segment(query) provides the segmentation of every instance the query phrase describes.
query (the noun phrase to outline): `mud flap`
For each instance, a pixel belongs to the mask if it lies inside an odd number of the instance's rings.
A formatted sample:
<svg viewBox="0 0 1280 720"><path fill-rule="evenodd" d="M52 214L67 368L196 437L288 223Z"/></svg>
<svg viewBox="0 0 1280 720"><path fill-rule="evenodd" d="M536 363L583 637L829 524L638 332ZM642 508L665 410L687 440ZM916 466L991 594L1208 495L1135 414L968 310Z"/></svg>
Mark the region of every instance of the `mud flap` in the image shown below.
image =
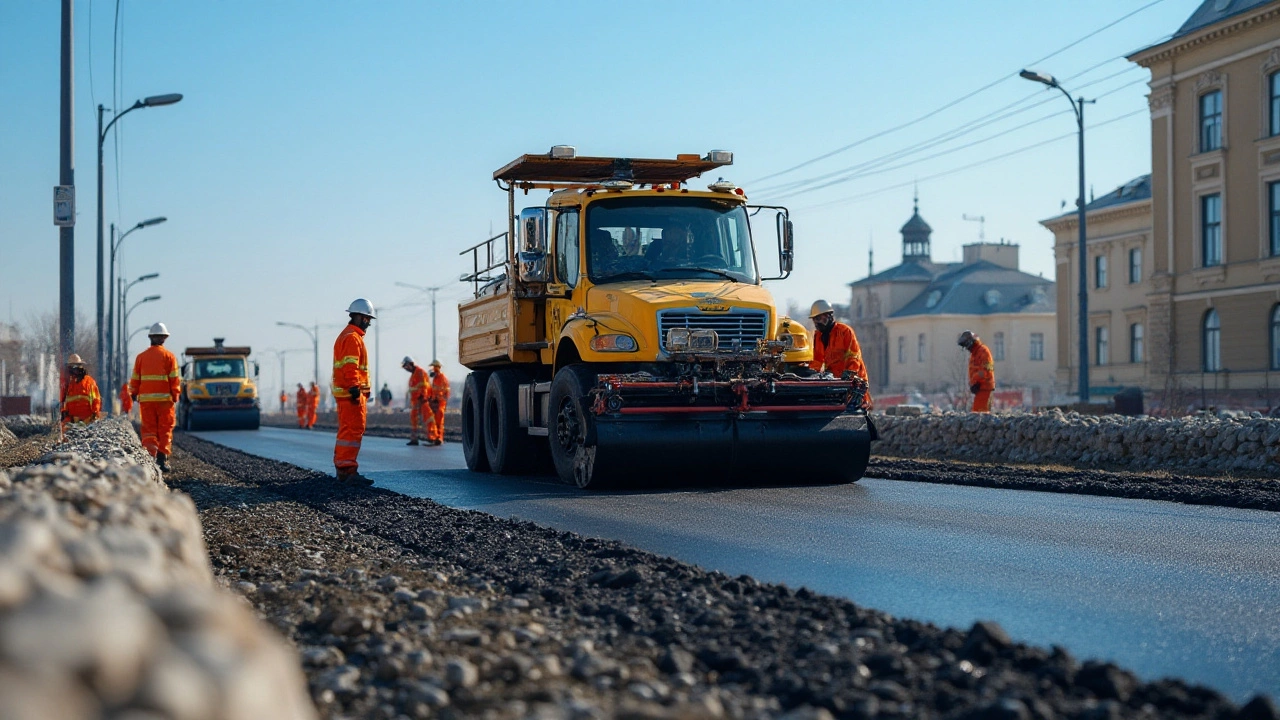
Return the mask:
<svg viewBox="0 0 1280 720"><path fill-rule="evenodd" d="M874 442L880 439L877 428L875 426L869 414L866 417L866 423L870 441Z"/></svg>

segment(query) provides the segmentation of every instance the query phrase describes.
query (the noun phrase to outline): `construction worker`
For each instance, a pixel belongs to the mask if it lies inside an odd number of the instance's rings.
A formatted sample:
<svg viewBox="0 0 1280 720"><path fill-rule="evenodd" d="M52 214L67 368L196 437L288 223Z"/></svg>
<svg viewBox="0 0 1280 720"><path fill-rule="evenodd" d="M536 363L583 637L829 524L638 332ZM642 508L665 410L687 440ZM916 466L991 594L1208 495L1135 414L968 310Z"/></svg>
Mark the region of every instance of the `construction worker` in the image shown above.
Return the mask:
<svg viewBox="0 0 1280 720"><path fill-rule="evenodd" d="M142 444L154 458L162 471L169 471L167 459L171 452L172 435L175 423L175 407L180 394L179 370L176 356L163 346L170 334L164 324L157 322L149 330L150 346L136 357L129 386L132 399L139 403Z"/></svg>
<svg viewBox="0 0 1280 720"><path fill-rule="evenodd" d="M309 410L309 399L307 390L302 383L298 383L296 395L296 410L298 421L298 427L304 430L307 426L307 417Z"/></svg>
<svg viewBox="0 0 1280 720"><path fill-rule="evenodd" d="M367 421L366 398L370 395L371 389L368 372L368 357L364 339L365 332L376 316L373 306L366 299L358 298L347 309L350 321L335 340L332 391L337 406L338 426L334 457L337 480L342 483L368 486L374 482L359 474L357 459Z"/></svg>
<svg viewBox="0 0 1280 720"><path fill-rule="evenodd" d="M121 404L121 412L126 418L130 415L133 405L132 399L129 394L129 389L128 384L125 384L120 387L119 397Z"/></svg>
<svg viewBox="0 0 1280 720"><path fill-rule="evenodd" d="M433 391L426 370L416 365L412 357L406 356L402 362L402 366L410 375L407 397L411 407L411 438L406 445L419 446L420 428L425 424L426 435L429 442L432 436L430 428L434 425L434 415L428 404Z"/></svg>
<svg viewBox="0 0 1280 720"><path fill-rule="evenodd" d="M439 360L433 360L430 365L431 392L428 403L433 415L432 421L428 429L428 444L436 446L442 445L444 441L444 421L445 411L450 393L449 383L442 371L442 366Z"/></svg>
<svg viewBox="0 0 1280 720"><path fill-rule="evenodd" d="M288 396L284 389L282 389L279 396L280 407L281 409L281 414L284 415L286 411L287 400Z"/></svg>
<svg viewBox="0 0 1280 720"><path fill-rule="evenodd" d="M320 401L320 391L317 382L311 381L308 394L307 429L313 429L317 421L318 409Z"/></svg>
<svg viewBox="0 0 1280 720"><path fill-rule="evenodd" d="M819 299L811 307L810 317L815 326L815 334L813 359L810 363L810 368L816 371L826 371L838 378L842 378L846 371L852 372L866 383L869 377L862 356L859 343L851 326L835 320L833 307L827 301ZM872 399L868 388L864 397L864 408L870 410L872 406Z"/></svg>
<svg viewBox="0 0 1280 720"><path fill-rule="evenodd" d="M71 354L67 360L68 382L63 389L60 407L61 421L63 431L71 423L91 423L99 417L101 410L101 398L97 384L87 373L86 365L78 354Z"/></svg>
<svg viewBox="0 0 1280 720"><path fill-rule="evenodd" d="M386 382L379 393L379 400L382 410L384 413L389 411L389 407L393 399L393 396L388 384Z"/></svg>
<svg viewBox="0 0 1280 720"><path fill-rule="evenodd" d="M974 396L972 412L990 413L990 396L995 387L994 361L990 350L972 331L965 330L960 335L957 344L970 353L968 368L970 391Z"/></svg>

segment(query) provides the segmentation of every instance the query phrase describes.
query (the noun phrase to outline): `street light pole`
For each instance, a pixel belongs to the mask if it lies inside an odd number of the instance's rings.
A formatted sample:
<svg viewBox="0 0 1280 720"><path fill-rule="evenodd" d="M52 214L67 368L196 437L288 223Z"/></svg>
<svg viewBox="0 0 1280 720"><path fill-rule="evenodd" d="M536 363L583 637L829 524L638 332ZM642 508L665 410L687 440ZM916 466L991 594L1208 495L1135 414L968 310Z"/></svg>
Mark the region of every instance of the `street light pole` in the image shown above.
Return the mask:
<svg viewBox="0 0 1280 720"><path fill-rule="evenodd" d="M116 334L114 330L116 317L117 297L116 293L112 292L112 297L107 310L107 339L106 343L108 350L106 365L110 370L106 372L107 397L114 397L118 389L116 382L118 378L115 371L119 364L116 360ZM110 232L109 282L107 286L109 292L116 284L115 277L116 255L118 249L128 235L137 230L166 222L167 218L163 217L157 217L142 221L116 239L115 224L111 223Z"/></svg>
<svg viewBox="0 0 1280 720"><path fill-rule="evenodd" d="M116 378L123 384L127 369L126 365L128 360L126 330L127 326L127 315L124 311L127 304L127 292L133 285L159 277L159 273L149 273L138 278L131 282L125 284L122 278L120 281L121 285L119 299L120 315L118 319L119 323L119 339L118 356L116 364L117 368Z"/></svg>
<svg viewBox="0 0 1280 720"><path fill-rule="evenodd" d="M1084 125L1083 106L1087 101L1082 97L1074 98L1063 88L1053 76L1023 69L1019 74L1022 78L1043 84L1060 91L1070 102L1077 121L1078 131L1078 195L1077 202L1078 224L1078 339L1078 386L1079 402L1086 403L1090 400L1089 389L1088 310L1086 227Z"/></svg>
<svg viewBox="0 0 1280 720"><path fill-rule="evenodd" d="M313 343L314 363L314 379L319 389L320 385L319 367L318 338L318 324L312 329L300 324L279 321L275 324L279 326L291 327L299 329L308 334Z"/></svg>
<svg viewBox="0 0 1280 720"><path fill-rule="evenodd" d="M431 335L432 333L431 356L432 361L438 360L437 347L437 317L436 313L437 299L437 293L447 286L424 287L396 281L395 285L425 292L430 294L432 324Z"/></svg>
<svg viewBox="0 0 1280 720"><path fill-rule="evenodd" d="M70 187L74 193L74 89L73 0L62 0L61 8L60 55L60 161L59 186ZM60 279L59 300L59 389L66 376L66 359L74 351L74 215L71 215L70 224L59 226L59 275Z"/></svg>
<svg viewBox="0 0 1280 720"><path fill-rule="evenodd" d="M151 96L135 102L133 106L118 114L104 127L103 122L106 109L102 104L98 104L97 125L97 282L97 307L96 318L97 322L98 358L97 372L102 373L105 359L104 336L104 288L103 284L104 270L104 191L103 185L104 159L104 147L106 135L113 125L130 112L140 108L168 105L179 102L183 96L175 93Z"/></svg>
<svg viewBox="0 0 1280 720"><path fill-rule="evenodd" d="M161 300L161 295L151 295L140 300L132 306L125 312L124 317L125 327L127 327L129 315L139 306L146 303ZM129 335L125 342L125 351L127 356L128 341L143 328L139 328Z"/></svg>

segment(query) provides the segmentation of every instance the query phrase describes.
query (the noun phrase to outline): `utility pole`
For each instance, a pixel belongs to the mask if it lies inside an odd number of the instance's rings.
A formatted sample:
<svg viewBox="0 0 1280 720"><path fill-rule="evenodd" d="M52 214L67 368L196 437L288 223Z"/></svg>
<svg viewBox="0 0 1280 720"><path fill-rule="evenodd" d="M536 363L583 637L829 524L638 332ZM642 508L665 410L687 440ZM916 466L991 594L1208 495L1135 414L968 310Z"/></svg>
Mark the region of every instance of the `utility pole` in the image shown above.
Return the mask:
<svg viewBox="0 0 1280 720"><path fill-rule="evenodd" d="M60 374L65 372L66 359L74 350L75 322L74 287L74 71L73 38L73 0L62 0L61 6L60 137L60 186L71 189L72 206L70 221L60 227L60 312L59 366Z"/></svg>
<svg viewBox="0 0 1280 720"><path fill-rule="evenodd" d="M437 300L437 293L447 286L424 287L402 282L395 282L396 286L403 287L429 293L431 298L432 332L432 345L431 343L432 356L431 360L438 360L437 349L437 318L436 314Z"/></svg>

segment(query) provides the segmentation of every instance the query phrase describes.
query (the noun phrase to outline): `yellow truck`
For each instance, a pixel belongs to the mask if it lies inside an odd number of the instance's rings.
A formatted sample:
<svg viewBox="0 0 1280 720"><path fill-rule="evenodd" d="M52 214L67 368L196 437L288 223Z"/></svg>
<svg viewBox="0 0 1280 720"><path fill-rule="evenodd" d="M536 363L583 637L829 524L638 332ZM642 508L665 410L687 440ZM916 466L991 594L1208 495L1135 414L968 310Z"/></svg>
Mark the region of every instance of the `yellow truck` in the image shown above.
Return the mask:
<svg viewBox="0 0 1280 720"><path fill-rule="evenodd" d="M178 427L187 430L242 429L258 430L260 423L260 403L256 381L259 371L258 363L248 360L252 349L247 346L225 346L223 338L214 338L214 346L188 347L184 350L181 368L182 380L176 420Z"/></svg>
<svg viewBox="0 0 1280 720"><path fill-rule="evenodd" d="M704 479L851 482L861 478L868 463L873 426L862 408L866 387L860 379L811 371L812 344L802 323L780 315L763 281L788 277L793 265L792 223L785 207L749 206L744 190L723 179L696 190L689 180L733 163L727 150L662 159L579 157L570 146L556 146L548 153L521 156L493 174L507 196L508 230L462 252L471 262L462 280L472 284L473 296L460 304L459 355L468 370L461 401L464 458L471 470L514 474L540 471L550 461L561 479L585 489L623 480L690 475ZM759 223L772 217L778 256L776 277L762 277L752 233L752 217ZM516 211L516 193L551 191L545 205Z"/></svg>

